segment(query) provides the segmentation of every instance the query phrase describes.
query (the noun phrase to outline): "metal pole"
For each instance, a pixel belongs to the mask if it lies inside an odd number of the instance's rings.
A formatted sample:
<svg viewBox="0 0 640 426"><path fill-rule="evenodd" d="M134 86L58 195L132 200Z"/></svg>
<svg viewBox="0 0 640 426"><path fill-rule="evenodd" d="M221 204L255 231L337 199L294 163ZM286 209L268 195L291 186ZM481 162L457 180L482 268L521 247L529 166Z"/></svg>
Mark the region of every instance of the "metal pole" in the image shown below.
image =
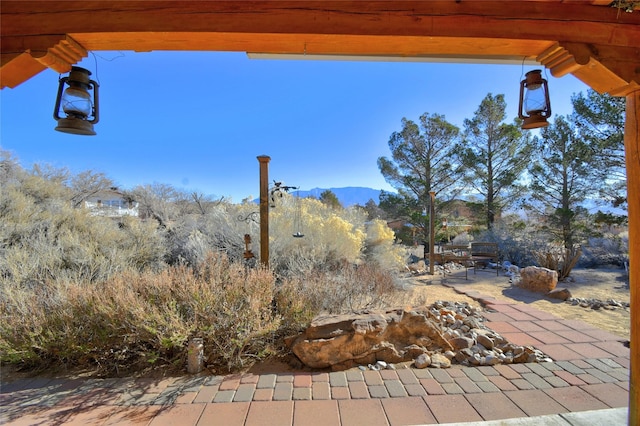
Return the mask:
<svg viewBox="0 0 640 426"><path fill-rule="evenodd" d="M269 204L268 181L268 164L270 160L270 156L262 155L257 157L260 164L260 247L260 261L263 266L268 267L269 265Z"/></svg>
<svg viewBox="0 0 640 426"><path fill-rule="evenodd" d="M434 222L435 210L434 202L435 198L435 192L430 191L430 211L429 224L430 228L429 249L429 270L431 275L434 275L434 262L435 258L434 254L435 238L434 232L435 224Z"/></svg>

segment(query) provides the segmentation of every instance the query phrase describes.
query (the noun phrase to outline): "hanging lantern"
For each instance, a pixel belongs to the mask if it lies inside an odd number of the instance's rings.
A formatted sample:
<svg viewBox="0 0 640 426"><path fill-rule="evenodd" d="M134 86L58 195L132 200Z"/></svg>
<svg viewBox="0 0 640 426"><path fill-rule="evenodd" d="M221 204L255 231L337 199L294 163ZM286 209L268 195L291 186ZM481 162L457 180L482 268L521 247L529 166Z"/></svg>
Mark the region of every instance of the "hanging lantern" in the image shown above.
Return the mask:
<svg viewBox="0 0 640 426"><path fill-rule="evenodd" d="M520 86L519 106L518 115L523 121L522 129L532 129L542 127L546 127L548 124L547 120L551 114L547 80L541 77L541 70L533 70L526 73L525 79L521 81Z"/></svg>
<svg viewBox="0 0 640 426"><path fill-rule="evenodd" d="M97 135L92 126L99 121L98 89L98 85L95 81L90 79L91 72L83 68L79 67L73 66L68 76L59 79L59 85L53 117L57 120L58 124L55 130L66 133L82 135ZM66 117L60 117L60 111L61 107ZM93 99L88 91L93 89ZM67 86L65 90L65 83Z"/></svg>

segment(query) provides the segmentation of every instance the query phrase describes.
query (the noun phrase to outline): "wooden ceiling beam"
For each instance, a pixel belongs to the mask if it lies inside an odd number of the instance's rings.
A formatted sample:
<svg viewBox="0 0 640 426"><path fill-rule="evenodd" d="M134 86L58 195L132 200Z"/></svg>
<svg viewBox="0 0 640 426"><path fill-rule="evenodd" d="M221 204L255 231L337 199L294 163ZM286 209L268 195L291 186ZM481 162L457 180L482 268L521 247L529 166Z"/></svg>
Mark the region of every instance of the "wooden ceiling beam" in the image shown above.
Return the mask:
<svg viewBox="0 0 640 426"><path fill-rule="evenodd" d="M167 32L202 32L279 34L398 35L489 38L548 39L627 46L640 40L640 14L619 14L612 8L575 3L524 1L394 1L208 1L188 2L154 1L68 1L60 2L3 0L1 36L70 33Z"/></svg>
<svg viewBox="0 0 640 426"><path fill-rule="evenodd" d="M72 65L78 62L84 57L88 55L87 50L80 44L71 37L67 35L59 39L56 43L49 47L37 49L31 48L30 51L31 55L35 60L48 67L60 73L64 73L70 71Z"/></svg>
<svg viewBox="0 0 640 426"><path fill-rule="evenodd" d="M551 46L538 56L536 60L549 69L556 78L571 73L595 90L601 93L608 93L615 96L625 96L638 89L640 81L640 66L638 60L640 56L640 47L630 48L613 48L608 46L590 45L582 43L558 42Z"/></svg>
<svg viewBox="0 0 640 426"><path fill-rule="evenodd" d="M135 51L170 50L214 51L231 51L261 53L288 54L377 55L416 57L438 55L483 56L513 58L532 58L536 55L531 53L540 51L555 43L550 40L484 39L464 37L373 36L363 35L282 34L242 33L175 33L74 33L69 35L89 50L131 50L132 45L136 45Z"/></svg>
<svg viewBox="0 0 640 426"><path fill-rule="evenodd" d="M79 43L68 35L42 35L44 36L10 37L2 40L2 55L0 73L0 84L2 88L9 87L13 88L42 71L48 67L59 73L65 73L71 70L72 65L88 55L87 50Z"/></svg>
<svg viewBox="0 0 640 426"><path fill-rule="evenodd" d="M184 50L241 51L263 53L385 56L490 59L537 59L557 76L572 73L599 91L625 92L640 80L638 41L640 37L640 13L621 13L617 8L601 7L602 1L545 0L523 1L412 1L408 0L348 1L250 1L203 1L191 2L161 1L25 1L3 0L1 14L2 86L14 87L17 81L29 79L43 65L64 73L89 50Z"/></svg>
<svg viewBox="0 0 640 426"><path fill-rule="evenodd" d="M5 87L14 88L25 81L45 70L46 66L41 64L32 57L29 52L22 52L24 53L1 54L2 65L0 71L0 87L4 89Z"/></svg>

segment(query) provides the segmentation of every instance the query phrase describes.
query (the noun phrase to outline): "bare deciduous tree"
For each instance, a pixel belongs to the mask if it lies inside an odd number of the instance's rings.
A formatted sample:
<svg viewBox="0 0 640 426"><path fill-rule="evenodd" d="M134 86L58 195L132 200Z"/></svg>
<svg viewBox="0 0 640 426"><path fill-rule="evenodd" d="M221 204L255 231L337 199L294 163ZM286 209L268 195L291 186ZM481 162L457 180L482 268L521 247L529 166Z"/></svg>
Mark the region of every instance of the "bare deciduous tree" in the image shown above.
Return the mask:
<svg viewBox="0 0 640 426"><path fill-rule="evenodd" d="M114 188L114 182L103 173L99 172L95 172L88 170L71 177L69 180L69 185L71 192L71 200L73 208L81 206L84 201L100 193Z"/></svg>

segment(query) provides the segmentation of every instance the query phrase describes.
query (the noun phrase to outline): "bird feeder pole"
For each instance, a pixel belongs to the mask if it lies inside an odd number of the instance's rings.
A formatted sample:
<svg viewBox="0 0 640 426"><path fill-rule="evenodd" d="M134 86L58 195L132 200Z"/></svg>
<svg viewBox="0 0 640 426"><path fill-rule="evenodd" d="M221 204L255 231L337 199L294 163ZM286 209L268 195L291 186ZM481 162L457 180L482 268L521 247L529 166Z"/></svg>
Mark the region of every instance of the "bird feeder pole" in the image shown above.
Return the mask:
<svg viewBox="0 0 640 426"><path fill-rule="evenodd" d="M430 191L430 211L429 224L430 230L429 235L429 271L431 275L434 275L434 266L435 256L434 252L435 242L435 237L434 233L435 229L435 224L434 220L435 212L435 207L434 203L435 199L435 191Z"/></svg>
<svg viewBox="0 0 640 426"><path fill-rule="evenodd" d="M260 205L259 209L260 215L260 262L265 267L269 267L269 199L268 176L268 164L270 160L270 156L262 155L257 157L260 164Z"/></svg>

